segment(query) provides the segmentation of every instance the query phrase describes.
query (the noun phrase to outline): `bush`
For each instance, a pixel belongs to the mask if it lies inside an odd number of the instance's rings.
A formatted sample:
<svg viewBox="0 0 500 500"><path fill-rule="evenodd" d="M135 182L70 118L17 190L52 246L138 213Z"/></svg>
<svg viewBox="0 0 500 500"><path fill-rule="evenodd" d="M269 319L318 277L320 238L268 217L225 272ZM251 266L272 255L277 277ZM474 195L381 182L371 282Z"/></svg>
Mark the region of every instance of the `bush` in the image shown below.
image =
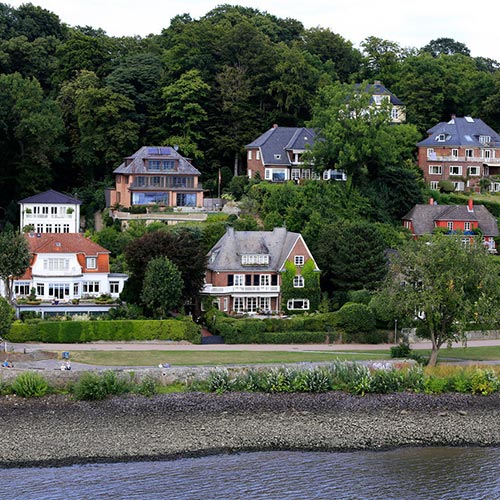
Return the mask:
<svg viewBox="0 0 500 500"><path fill-rule="evenodd" d="M391 347L390 352L391 358L408 358L410 357L411 349L409 345L407 344L399 344L399 345Z"/></svg>
<svg viewBox="0 0 500 500"><path fill-rule="evenodd" d="M233 382L230 377L228 369L222 368L210 372L208 380L208 386L210 392L214 392L218 394L221 394L231 390L233 385Z"/></svg>
<svg viewBox="0 0 500 500"><path fill-rule="evenodd" d="M143 396L151 397L157 393L157 385L155 379L150 375L146 375L137 386L134 392Z"/></svg>
<svg viewBox="0 0 500 500"><path fill-rule="evenodd" d="M131 388L130 383L123 377L119 377L114 371L108 370L100 374L93 372L85 372L82 376L72 387L72 391L76 400L101 400L111 395L120 395L127 392L130 392Z"/></svg>
<svg viewBox="0 0 500 500"><path fill-rule="evenodd" d="M363 304L348 302L342 306L340 310L337 313L337 321L338 327L342 328L347 333L355 333L360 332L371 333L375 331L375 318L373 312L367 305Z"/></svg>
<svg viewBox="0 0 500 500"><path fill-rule="evenodd" d="M48 392L48 382L40 375L37 373L28 371L18 375L12 384L12 390L16 395L27 398L30 397L42 397Z"/></svg>

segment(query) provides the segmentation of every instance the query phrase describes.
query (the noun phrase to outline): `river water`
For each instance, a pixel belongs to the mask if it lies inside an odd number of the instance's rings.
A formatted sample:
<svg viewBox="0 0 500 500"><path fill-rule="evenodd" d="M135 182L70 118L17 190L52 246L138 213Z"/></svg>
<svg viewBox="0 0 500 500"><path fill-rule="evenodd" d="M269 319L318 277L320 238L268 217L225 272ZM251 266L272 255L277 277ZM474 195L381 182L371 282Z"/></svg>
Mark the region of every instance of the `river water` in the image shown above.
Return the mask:
<svg viewBox="0 0 500 500"><path fill-rule="evenodd" d="M379 499L434 499L485 499L489 500L500 499L500 448L405 448L390 451L333 453L319 452L265 452L224 455L168 461L83 465L55 468L0 469L0 490L4 498L48 500L67 499L155 499L198 500L219 499L238 500Z"/></svg>

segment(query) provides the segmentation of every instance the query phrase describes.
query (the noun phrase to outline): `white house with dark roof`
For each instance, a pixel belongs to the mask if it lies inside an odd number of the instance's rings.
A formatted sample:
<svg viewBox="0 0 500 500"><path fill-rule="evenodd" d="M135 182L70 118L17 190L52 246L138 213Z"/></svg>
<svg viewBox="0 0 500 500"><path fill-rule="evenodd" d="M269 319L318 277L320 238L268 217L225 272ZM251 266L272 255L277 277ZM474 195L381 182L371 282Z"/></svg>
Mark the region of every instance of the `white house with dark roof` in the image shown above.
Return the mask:
<svg viewBox="0 0 500 500"><path fill-rule="evenodd" d="M310 279L318 280L319 269L301 234L288 231L284 228L276 228L272 231L236 231L230 227L225 234L208 253L208 261L206 275L206 283L202 291L203 295L211 298L219 309L228 313L278 313L284 310L291 312L302 312L311 310L311 298L304 296L305 280ZM283 276L287 269L294 269L294 275L291 280L291 289L283 300ZM307 276L303 269L310 269L311 273ZM312 278L312 273L316 273Z"/></svg>
<svg viewBox="0 0 500 500"><path fill-rule="evenodd" d="M500 191L500 135L480 119L469 117L457 117L453 116L450 121L439 123L427 131L428 137L417 144L418 150L418 165L422 169L426 183L434 190L439 190L439 181L449 181L453 183L456 192L469 190L480 191L482 179L489 179L491 191Z"/></svg>
<svg viewBox="0 0 500 500"><path fill-rule="evenodd" d="M192 165L190 160L180 155L176 149L171 147L144 146L130 156L126 157L120 166L114 170L115 180L115 187L106 191L106 199L108 207L118 205L124 207L158 205L169 207L203 207L203 191L199 180L200 172Z"/></svg>
<svg viewBox="0 0 500 500"><path fill-rule="evenodd" d="M385 103L389 103L390 121L395 124L406 122L406 109L404 103L390 91L379 81L376 81L372 84L368 84L365 91L371 94L371 105L377 108L382 106Z"/></svg>
<svg viewBox="0 0 500 500"><path fill-rule="evenodd" d="M499 236L499 231L496 218L482 205L478 205L474 204L472 199L469 200L467 205L437 205L431 198L428 204L416 204L402 219L404 227L410 230L415 238L427 234L432 234L437 228L441 228L450 234L462 234L465 241L470 241L472 237L480 233L482 236L484 245L492 252L496 252L496 246L494 238Z"/></svg>
<svg viewBox="0 0 500 500"><path fill-rule="evenodd" d="M33 232L40 233L76 233L80 231L80 211L81 201L71 196L56 191L52 189L24 199L18 202L20 209L20 228L22 233L24 228L29 227Z"/></svg>
<svg viewBox="0 0 500 500"><path fill-rule="evenodd" d="M13 294L15 299L24 298L30 295L31 289L35 290L36 299L44 301L67 302L73 299L83 299L95 297L106 294L114 298L118 297L121 292L128 277L124 274L110 272L109 257L109 251L86 237L81 233L38 233L30 232L25 235L32 257L31 263L25 273L21 276L16 278L13 283ZM6 291L0 286L3 295Z"/></svg>

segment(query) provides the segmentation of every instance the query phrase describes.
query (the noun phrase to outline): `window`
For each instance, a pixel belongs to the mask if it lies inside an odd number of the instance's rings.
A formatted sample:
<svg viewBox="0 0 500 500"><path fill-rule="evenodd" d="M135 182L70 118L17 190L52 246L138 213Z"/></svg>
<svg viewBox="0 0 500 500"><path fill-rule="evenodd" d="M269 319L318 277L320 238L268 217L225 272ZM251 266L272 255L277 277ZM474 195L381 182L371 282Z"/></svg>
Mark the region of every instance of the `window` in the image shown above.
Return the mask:
<svg viewBox="0 0 500 500"><path fill-rule="evenodd" d="M189 193L177 193L176 198L176 203L178 207L195 207L196 205L196 194L192 193L188 194Z"/></svg>
<svg viewBox="0 0 500 500"><path fill-rule="evenodd" d="M61 224L55 224L54 227L54 233L61 233L61 228L62 228Z"/></svg>
<svg viewBox="0 0 500 500"><path fill-rule="evenodd" d="M454 186L455 191L463 191L464 189L464 182L452 181L452 182Z"/></svg>
<svg viewBox="0 0 500 500"><path fill-rule="evenodd" d="M87 257L86 260L86 267L89 269L96 269L97 267L97 258L95 257Z"/></svg>
<svg viewBox="0 0 500 500"><path fill-rule="evenodd" d="M248 152L247 158L248 160L252 160L252 152L250 149Z"/></svg>
<svg viewBox="0 0 500 500"><path fill-rule="evenodd" d="M480 135L479 140L482 144L486 144L490 142L491 142L491 136Z"/></svg>
<svg viewBox="0 0 500 500"><path fill-rule="evenodd" d="M45 206L43 207L42 208L42 214L48 214L49 212L48 208L49 207Z"/></svg>
<svg viewBox="0 0 500 500"><path fill-rule="evenodd" d="M51 214L53 215L57 215L57 207L51 207Z"/></svg>
<svg viewBox="0 0 500 500"><path fill-rule="evenodd" d="M160 176L152 176L150 179L150 186L153 187L163 187L164 182L164 178Z"/></svg>
<svg viewBox="0 0 500 500"><path fill-rule="evenodd" d="M447 226L448 230L453 231L454 223L452 221L448 221L450 222L447 222Z"/></svg>
<svg viewBox="0 0 500 500"><path fill-rule="evenodd" d="M42 296L42 298L45 294L45 285L42 283L38 283L36 284L37 296Z"/></svg>
<svg viewBox="0 0 500 500"><path fill-rule="evenodd" d="M480 167L478 166L470 166L472 167L468 167L468 175L471 176L479 176L480 174Z"/></svg>
<svg viewBox="0 0 500 500"><path fill-rule="evenodd" d="M442 173L442 166L440 165L429 165L429 174L434 175L441 175Z"/></svg>
<svg viewBox="0 0 500 500"><path fill-rule="evenodd" d="M458 149L452 149L451 154L452 157L457 158L458 156Z"/></svg>
<svg viewBox="0 0 500 500"><path fill-rule="evenodd" d="M134 185L137 187L144 187L146 184L146 178L143 176L137 176L134 181Z"/></svg>
<svg viewBox="0 0 500 500"><path fill-rule="evenodd" d="M68 224L64 224L63 227L63 232L65 233L69 233L70 231L70 225Z"/></svg>
<svg viewBox="0 0 500 500"><path fill-rule="evenodd" d="M491 150L483 150L482 153L483 157L488 160L489 159L491 158Z"/></svg>
<svg viewBox="0 0 500 500"><path fill-rule="evenodd" d="M244 309L244 301L242 297L235 297L233 300L233 310L236 312L242 312Z"/></svg>
<svg viewBox="0 0 500 500"><path fill-rule="evenodd" d="M471 158L475 155L473 155L473 150L471 149L467 149L465 150L466 156L465 154L466 158Z"/></svg>
<svg viewBox="0 0 500 500"><path fill-rule="evenodd" d="M119 282L115 281L110 281L109 283L110 289L110 293L113 294L118 294L119 292Z"/></svg>
<svg viewBox="0 0 500 500"><path fill-rule="evenodd" d="M445 142L446 138L446 135L444 134L439 134L436 139L438 143L439 142Z"/></svg>
<svg viewBox="0 0 500 500"><path fill-rule="evenodd" d="M394 121L395 120L399 119L399 109L397 107L393 107L391 110L391 117Z"/></svg>
<svg viewBox="0 0 500 500"><path fill-rule="evenodd" d="M98 293L100 290L100 283L97 281L86 281L84 282L83 283L83 293Z"/></svg>
<svg viewBox="0 0 500 500"><path fill-rule="evenodd" d="M228 311L228 299L229 298L225 297L223 299L223 309L221 310L225 311Z"/></svg>
<svg viewBox="0 0 500 500"><path fill-rule="evenodd" d="M234 286L244 286L245 284L245 275L236 274L235 276L234 274Z"/></svg>
<svg viewBox="0 0 500 500"><path fill-rule="evenodd" d="M264 275L260 275L260 280L259 285L262 287L269 287L271 282L271 278L269 274L262 274Z"/></svg>
<svg viewBox="0 0 500 500"><path fill-rule="evenodd" d="M260 297L260 309L264 311L270 311L270 298L268 297Z"/></svg>
<svg viewBox="0 0 500 500"><path fill-rule="evenodd" d="M291 299L287 301L287 309L292 310L308 310L309 308L309 300L307 299Z"/></svg>
<svg viewBox="0 0 500 500"><path fill-rule="evenodd" d="M17 295L22 295L26 296L30 294L30 282L15 282L14 287L14 294Z"/></svg>
<svg viewBox="0 0 500 500"><path fill-rule="evenodd" d="M258 297L249 297L245 300L247 301L247 305L246 307L248 312L256 312L258 308Z"/></svg>
<svg viewBox="0 0 500 500"><path fill-rule="evenodd" d="M437 156L433 148L428 148L427 151L427 158L432 160L437 158Z"/></svg>
<svg viewBox="0 0 500 500"><path fill-rule="evenodd" d="M69 283L50 283L48 284L49 290L49 297L57 299L62 299L65 297L69 296Z"/></svg>
<svg viewBox="0 0 500 500"><path fill-rule="evenodd" d="M267 254L247 254L241 256L241 264L244 265L268 265L269 263L269 255Z"/></svg>
<svg viewBox="0 0 500 500"><path fill-rule="evenodd" d="M48 233L52 233L52 224L46 224L45 228L45 232Z"/></svg>
<svg viewBox="0 0 500 500"><path fill-rule="evenodd" d="M435 190L439 190L439 181L430 181L430 189Z"/></svg>
<svg viewBox="0 0 500 500"><path fill-rule="evenodd" d="M69 271L69 259L63 258L49 258L43 260L43 267L44 271L59 272Z"/></svg>
<svg viewBox="0 0 500 500"><path fill-rule="evenodd" d="M272 173L272 181L275 182L285 182L287 179L287 174L286 170L273 170Z"/></svg>
<svg viewBox="0 0 500 500"><path fill-rule="evenodd" d="M303 276L299 275L296 275L293 280L293 287L296 288L303 288L304 286L304 280Z"/></svg>
<svg viewBox="0 0 500 500"><path fill-rule="evenodd" d="M301 170L296 168L295 168L291 170L291 179L293 180L300 179L301 174Z"/></svg>
<svg viewBox="0 0 500 500"><path fill-rule="evenodd" d="M169 192L132 192L132 205L140 205L155 204L155 203L167 205L168 207L169 201Z"/></svg>
<svg viewBox="0 0 500 500"><path fill-rule="evenodd" d="M464 231L470 231L471 229L471 223L469 222L464 222Z"/></svg>
<svg viewBox="0 0 500 500"><path fill-rule="evenodd" d="M73 296L78 297L80 293L80 290L79 283L74 283L73 286Z"/></svg>
<svg viewBox="0 0 500 500"><path fill-rule="evenodd" d="M450 165L449 170L450 175L462 175L462 166L451 166Z"/></svg>
<svg viewBox="0 0 500 500"><path fill-rule="evenodd" d="M170 170L174 169L175 165L175 161L173 160L148 160L147 163L147 167L148 171L163 171Z"/></svg>
<svg viewBox="0 0 500 500"><path fill-rule="evenodd" d="M296 255L294 258L294 264L297 266L303 266L304 264L304 256L302 255Z"/></svg>
<svg viewBox="0 0 500 500"><path fill-rule="evenodd" d="M272 178L272 170L270 169L265 169L265 180L271 180Z"/></svg>
<svg viewBox="0 0 500 500"><path fill-rule="evenodd" d="M256 152L256 160L260 160L260 152L258 149Z"/></svg>

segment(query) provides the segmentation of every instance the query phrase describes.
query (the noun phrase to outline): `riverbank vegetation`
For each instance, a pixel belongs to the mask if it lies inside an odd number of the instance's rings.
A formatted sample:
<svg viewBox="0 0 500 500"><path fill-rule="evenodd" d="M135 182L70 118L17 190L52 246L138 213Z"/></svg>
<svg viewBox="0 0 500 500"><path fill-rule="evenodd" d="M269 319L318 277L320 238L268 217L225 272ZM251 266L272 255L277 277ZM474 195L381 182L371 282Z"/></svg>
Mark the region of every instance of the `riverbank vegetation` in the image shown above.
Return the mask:
<svg viewBox="0 0 500 500"><path fill-rule="evenodd" d="M453 392L485 396L500 391L500 368L493 366L459 366L443 365L437 368L423 368L417 365L407 363L391 364L380 362L367 365L357 363L336 361L327 365L308 367L253 368L236 371L225 368L218 368L201 377L194 377L173 383L174 390L179 392L194 391L211 392L219 394L232 391L271 393L322 393L332 391L340 391L355 395L407 392L431 394L440 394ZM172 386L162 381L163 372L154 373L120 372L108 370L101 372L85 371L76 380L52 386L40 373L27 371L20 374L10 382L0 379L0 395L14 394L23 397L41 397L51 393L66 393L78 400L101 400L111 396L130 394L151 396L157 393L172 392Z"/></svg>

